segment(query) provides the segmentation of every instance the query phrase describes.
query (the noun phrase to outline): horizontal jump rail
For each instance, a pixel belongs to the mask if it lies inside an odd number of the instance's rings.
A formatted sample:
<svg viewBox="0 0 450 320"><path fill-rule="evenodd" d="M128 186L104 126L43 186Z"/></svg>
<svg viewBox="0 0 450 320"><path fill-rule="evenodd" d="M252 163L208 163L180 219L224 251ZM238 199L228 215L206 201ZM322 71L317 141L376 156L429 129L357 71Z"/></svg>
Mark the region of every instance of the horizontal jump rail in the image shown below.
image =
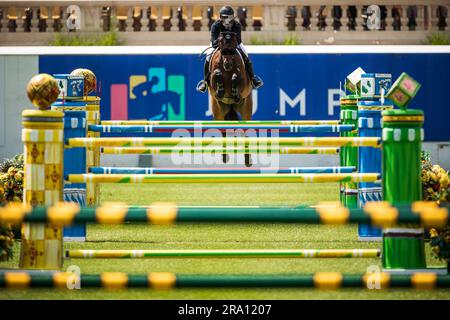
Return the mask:
<svg viewBox="0 0 450 320"><path fill-rule="evenodd" d="M147 258L373 258L380 257L380 249L288 249L283 250L66 250L66 258L83 259L118 259Z"/></svg>
<svg viewBox="0 0 450 320"><path fill-rule="evenodd" d="M339 148L317 148L295 147L282 147L260 148L245 148L241 147L237 148L228 146L224 150L220 147L216 148L206 147L167 147L163 148L153 147L101 147L100 152L104 154L170 154L174 153L209 154L213 155L214 154L221 155L224 151L228 154L233 153L241 154L246 153L271 154L324 154L335 155L339 154Z"/></svg>
<svg viewBox="0 0 450 320"><path fill-rule="evenodd" d="M68 174L67 181L73 183L316 183L339 182L375 182L381 179L380 173L329 173L307 174L297 173L293 174L289 173L285 174L172 174L168 175L138 174Z"/></svg>
<svg viewBox="0 0 450 320"><path fill-rule="evenodd" d="M66 203L62 202L50 207L31 207L30 205L12 204L0 208L0 223L12 223L17 224L25 222L34 223L52 223L66 225L81 223L120 224L130 222L155 224L194 223L295 223L318 224L336 224L363 223L386 228L400 224L406 224L421 225L427 227L448 225L450 221L449 206L438 207L435 202L430 203L416 202L408 205L393 207L384 202L369 202L362 208L347 208L334 204L326 204L311 208L279 207L178 207L171 203L155 203L148 207L127 207L120 204L107 204L97 207L80 207L74 203Z"/></svg>
<svg viewBox="0 0 450 320"><path fill-rule="evenodd" d="M187 147L192 146L196 147L207 146L219 148L225 145L233 145L245 147L248 146L257 148L261 147L278 146L307 147L380 147L381 143L381 139L376 137L274 137L261 138L253 137L234 137L230 138L216 137L205 137L201 138L181 137L159 138L145 138L122 137L118 138L73 138L67 139L67 147L99 147L103 146L118 147L141 147L166 146Z"/></svg>
<svg viewBox="0 0 450 320"><path fill-rule="evenodd" d="M266 125L262 124L244 125L240 124L232 125L194 124L179 124L177 125L89 125L88 130L92 132L109 133L144 133L163 132L179 130L199 131L212 130L226 131L227 130L274 130L293 133L329 133L348 132L356 129L354 125L292 125Z"/></svg>
<svg viewBox="0 0 450 320"><path fill-rule="evenodd" d="M356 171L356 167L336 167L297 167L275 168L228 168L175 168L153 167L93 167L89 168L89 173L100 174L191 174L195 173L210 174L216 174L261 173L350 173Z"/></svg>
<svg viewBox="0 0 450 320"><path fill-rule="evenodd" d="M247 125L251 126L254 125L280 125L284 126L289 125L339 125L341 121L337 120L261 120L239 121L216 121L212 120L198 121L191 121L187 120L183 121L173 121L169 120L165 121L158 121L136 120L105 120L101 121L101 125L142 125L165 126L188 125L211 125L215 126L219 125L224 126Z"/></svg>
<svg viewBox="0 0 450 320"><path fill-rule="evenodd" d="M5 272L0 274L0 288L18 289L33 288L52 288L65 289L69 288L69 284L79 283L81 289L86 288L124 289L137 288L167 289L184 288L217 288L226 287L249 288L304 288L333 289L346 288L385 289L390 287L423 289L450 288L450 276L431 273L415 273L411 275L391 275L387 273L345 274L337 272L319 272L312 274L266 274L262 275L228 274L176 274L169 272L151 272L147 274L129 274L121 272L106 272L99 274L85 274L77 275L73 273L58 272L52 273L36 274L24 272Z"/></svg>

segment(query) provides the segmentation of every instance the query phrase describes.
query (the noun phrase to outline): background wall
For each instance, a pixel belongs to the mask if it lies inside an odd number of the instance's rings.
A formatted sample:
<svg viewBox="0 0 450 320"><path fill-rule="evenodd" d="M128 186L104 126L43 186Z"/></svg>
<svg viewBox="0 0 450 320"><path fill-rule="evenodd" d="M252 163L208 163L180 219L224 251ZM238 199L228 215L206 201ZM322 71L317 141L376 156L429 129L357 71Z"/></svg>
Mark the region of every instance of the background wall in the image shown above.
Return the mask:
<svg viewBox="0 0 450 320"><path fill-rule="evenodd" d="M84 67L94 71L100 84L99 94L102 98L102 119L191 119L196 120L211 119L207 94L195 92L195 85L202 76L202 62L197 55L203 47L139 47L138 51L132 47L94 48L58 48L46 47L45 51L39 48L11 49L0 48L0 159L21 152L20 132L21 124L20 112L31 105L26 96L25 89L27 81L38 72L53 73L68 73L75 68ZM447 98L450 80L450 57L450 48L434 46L399 47L301 46L283 47L261 46L248 48L257 73L264 79L265 86L254 92L254 119L338 119L340 84L344 85L345 76L359 66L367 72L392 73L394 80L404 70L423 84L411 106L425 110L425 148L432 152L433 160L450 169L450 132L448 125L450 110Z"/></svg>
<svg viewBox="0 0 450 320"><path fill-rule="evenodd" d="M37 56L4 56L0 55L0 160L6 157L10 157L23 152L23 145L21 141L21 114L24 109L34 108L30 102L26 94L26 86L31 77L39 72Z"/></svg>

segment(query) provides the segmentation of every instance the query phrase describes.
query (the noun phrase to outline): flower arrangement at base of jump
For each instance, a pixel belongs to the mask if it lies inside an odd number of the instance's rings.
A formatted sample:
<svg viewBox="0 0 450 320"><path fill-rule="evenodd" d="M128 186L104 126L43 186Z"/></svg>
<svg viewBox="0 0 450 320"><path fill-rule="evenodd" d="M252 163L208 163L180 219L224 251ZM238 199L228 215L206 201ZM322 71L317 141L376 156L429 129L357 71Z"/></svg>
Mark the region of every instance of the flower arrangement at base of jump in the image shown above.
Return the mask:
<svg viewBox="0 0 450 320"><path fill-rule="evenodd" d="M450 201L450 195L449 172L445 170L438 165L433 165L431 162L431 158L429 152L422 152L422 176L423 200L430 201L435 201L439 203ZM431 228L429 231L429 237L428 241L435 256L441 260L447 261L447 267L449 267L450 257L450 227L448 226L439 229L435 228Z"/></svg>
<svg viewBox="0 0 450 320"><path fill-rule="evenodd" d="M446 202L450 201L450 194L449 175L448 171L446 171L438 165L433 165L431 162L431 158L429 152L422 152L422 176L423 200L427 201L431 201Z"/></svg>
<svg viewBox="0 0 450 320"><path fill-rule="evenodd" d="M22 202L23 196L23 183L24 179L23 162L23 154L20 154L11 159L7 159L3 161L0 165L0 204L4 204L7 202Z"/></svg>
<svg viewBox="0 0 450 320"><path fill-rule="evenodd" d="M23 196L23 183L24 179L23 162L23 154L20 154L11 159L5 159L0 165L0 205L4 205L9 202L22 202ZM9 260L12 256L12 250L14 238L18 238L17 233L18 235L20 229L19 226L4 225L0 225L0 261Z"/></svg>

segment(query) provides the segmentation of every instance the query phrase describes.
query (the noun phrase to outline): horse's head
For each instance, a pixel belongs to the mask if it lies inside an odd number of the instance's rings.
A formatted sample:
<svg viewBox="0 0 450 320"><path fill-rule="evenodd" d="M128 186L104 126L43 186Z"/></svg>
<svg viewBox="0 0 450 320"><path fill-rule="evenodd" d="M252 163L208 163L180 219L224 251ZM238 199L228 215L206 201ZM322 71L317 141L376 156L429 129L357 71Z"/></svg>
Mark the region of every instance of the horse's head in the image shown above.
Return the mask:
<svg viewBox="0 0 450 320"><path fill-rule="evenodd" d="M236 53L237 45L238 45L237 41L237 37L236 33L232 32L221 32L219 38L219 49L221 53L223 60L223 66L226 71L231 71L233 67L234 63L234 56Z"/></svg>

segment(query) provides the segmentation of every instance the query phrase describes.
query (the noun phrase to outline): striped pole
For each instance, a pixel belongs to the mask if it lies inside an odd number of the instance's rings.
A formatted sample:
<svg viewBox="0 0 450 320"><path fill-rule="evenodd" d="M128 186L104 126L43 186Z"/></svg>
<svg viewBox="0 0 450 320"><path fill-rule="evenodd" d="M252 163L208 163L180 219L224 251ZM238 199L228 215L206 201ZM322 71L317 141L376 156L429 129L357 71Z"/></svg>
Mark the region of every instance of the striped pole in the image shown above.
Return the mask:
<svg viewBox="0 0 450 320"><path fill-rule="evenodd" d="M423 135L423 127L424 116L422 110L402 110L395 109L383 111L383 157L382 161L383 183L383 192L384 200L394 204L422 200L421 166L421 155ZM426 268L426 261L423 229L403 228L383 229L383 268L391 270L414 270Z"/></svg>
<svg viewBox="0 0 450 320"><path fill-rule="evenodd" d="M89 128L92 125L99 125L100 121L100 104L101 98L96 96L84 96L83 99L86 103L86 119L88 127L87 136L94 138L100 138L100 133L91 131ZM100 186L95 184L87 184L86 187L86 201L87 205L95 205L100 203L98 203L100 196ZM92 167L100 165L100 147L88 147L86 151L87 153L87 170Z"/></svg>
<svg viewBox="0 0 450 320"><path fill-rule="evenodd" d="M85 102L73 102L59 101L51 105L53 110L61 110L64 114L64 138L82 137L86 137L87 133L87 107ZM86 173L86 161L90 158L86 155L90 152L83 148L66 148L64 151L64 176L71 173ZM64 187L64 201L75 202L83 206L86 205L86 184L66 184ZM84 223L79 225L66 226L63 231L64 241L85 241L86 235L86 227Z"/></svg>
<svg viewBox="0 0 450 320"><path fill-rule="evenodd" d="M166 125L166 126L189 125L195 125L199 126L210 125L214 126L217 125L227 126L246 125L250 126L255 125L280 125L284 126L291 125L339 125L339 120L262 120L240 121L217 121L213 120L199 121L158 121L136 120L129 120L111 121L101 121L101 125L146 125L161 126Z"/></svg>
<svg viewBox="0 0 450 320"><path fill-rule="evenodd" d="M300 167L278 168L231 168L174 168L152 167L97 167L89 168L89 173L100 174L200 174L228 174L251 173L350 173L355 171L355 167Z"/></svg>
<svg viewBox="0 0 450 320"><path fill-rule="evenodd" d="M448 225L450 221L449 207L439 207L434 203L414 203L410 206L391 207L388 203L380 202L376 204L368 203L362 208L355 208L351 209L331 204L322 204L314 208L263 207L179 207L170 203L155 203L148 207L128 207L117 204L107 204L97 207L80 207L73 203L58 203L51 207L39 207L31 208L26 206L8 205L0 208L0 223L50 223L68 225L75 223L119 224L128 222L158 224L187 223L292 223L323 224L333 224L364 223L377 226L388 227L406 223L413 225L420 225L428 227L440 227Z"/></svg>
<svg viewBox="0 0 450 320"><path fill-rule="evenodd" d="M314 288L327 290L345 288L386 289L390 287L397 288L406 288L425 289L450 288L450 275L437 275L433 273L417 273L410 275L391 275L386 273L344 274L337 272L319 272L312 274L263 274L255 275L233 274L176 274L168 272L153 272L146 274L130 274L119 272L106 272L99 274L78 274L59 272L51 274L34 274L23 272L5 272L0 275L0 288L16 289L39 288L48 288L69 289L74 287L74 283L78 283L81 289L88 288L122 289L141 288L163 289L188 288L222 288L226 287L245 288Z"/></svg>
<svg viewBox="0 0 450 320"><path fill-rule="evenodd" d="M317 133L340 132L352 131L356 128L352 125L258 125L232 125L234 126L226 125L197 125L182 124L178 125L90 125L88 131L102 133L143 133L164 132L178 130L180 129L194 131L217 130L223 131L226 130L274 130L295 133Z"/></svg>
<svg viewBox="0 0 450 320"><path fill-rule="evenodd" d="M188 147L168 147L164 148L140 147L103 147L99 150L104 154L161 154L184 153L190 153L194 154L199 153L207 153L216 154L221 156L224 151L227 153L261 153L276 154L274 153L283 154L330 154L335 155L339 154L339 148L328 148L284 147L256 148L251 147L249 148L243 148L227 147L224 149L220 149L222 146L218 148Z"/></svg>
<svg viewBox="0 0 450 320"><path fill-rule="evenodd" d="M88 147L105 146L116 147L175 146L179 147L198 146L212 146L220 147L224 145L233 145L240 146L253 145L254 147L269 146L267 145L302 147L340 147L344 146L363 147L380 147L381 139L374 137L297 137L269 137L265 138L255 137L233 137L229 138L215 137L190 138L182 137L158 138L144 138L122 137L120 138L72 138L67 140L67 147Z"/></svg>
<svg viewBox="0 0 450 320"><path fill-rule="evenodd" d="M160 175L122 174L69 174L67 180L72 183L315 183L338 182L374 182L380 179L380 173L367 173L363 174L355 173L339 173L335 174L329 173L321 174L182 174Z"/></svg>
<svg viewBox="0 0 450 320"><path fill-rule="evenodd" d="M360 97L356 95L348 95L350 96L345 96L340 99L340 117L342 124L357 126L358 118L358 113L357 102ZM341 199L346 207L357 207L357 200L358 186L354 183L346 183L341 186ZM345 166L358 166L358 154L358 150L355 146L345 145L341 147L340 154L341 161L340 165ZM340 137L350 138L358 136L357 130L350 132L341 132Z"/></svg>
<svg viewBox="0 0 450 320"><path fill-rule="evenodd" d="M358 101L358 135L362 137L373 136L382 138L382 111L394 108L391 102L387 100L383 102L377 101ZM367 172L381 172L382 155L380 149L363 147L358 149L358 172L362 173ZM383 199L381 183L360 183L358 187L358 205L360 206L369 201L382 201ZM382 241L382 230L361 224L358 227L358 239L364 241Z"/></svg>
<svg viewBox="0 0 450 320"><path fill-rule="evenodd" d="M66 258L83 259L91 258L100 259L119 259L142 258L375 258L380 257L380 250L376 249L296 249L291 250L66 250Z"/></svg>
<svg viewBox="0 0 450 320"><path fill-rule="evenodd" d="M22 114L23 119L22 140L24 144L24 168L25 174L24 178L23 203L33 206L49 206L63 200L63 115L62 111L40 110L25 110ZM61 225L52 223L40 224L30 224L26 223L22 225L20 258L19 267L26 269L61 269L63 264L63 231Z"/></svg>

